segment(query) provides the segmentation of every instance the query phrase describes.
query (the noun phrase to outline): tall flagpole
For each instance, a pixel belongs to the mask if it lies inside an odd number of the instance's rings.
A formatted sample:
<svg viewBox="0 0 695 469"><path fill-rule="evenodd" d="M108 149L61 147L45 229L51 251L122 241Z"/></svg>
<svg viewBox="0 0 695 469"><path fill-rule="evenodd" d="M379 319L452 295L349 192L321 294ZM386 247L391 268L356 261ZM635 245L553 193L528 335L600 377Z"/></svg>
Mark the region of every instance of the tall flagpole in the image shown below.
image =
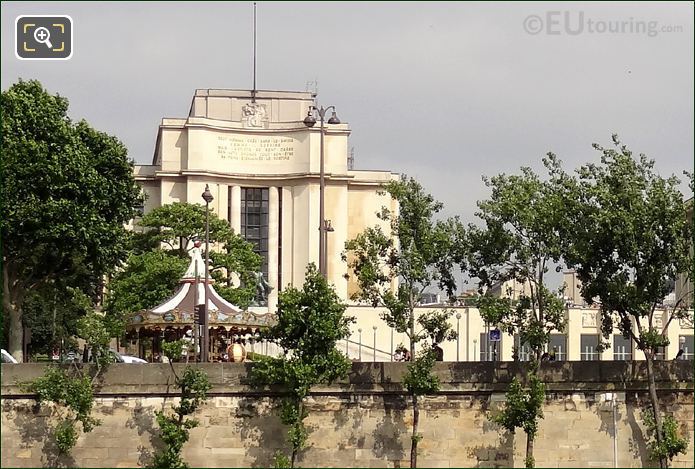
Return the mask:
<svg viewBox="0 0 695 469"><path fill-rule="evenodd" d="M256 1L253 4L253 83L252 98L252 102L255 102L256 92L256 55L257 57L256 48L256 31L257 27L256 16Z"/></svg>

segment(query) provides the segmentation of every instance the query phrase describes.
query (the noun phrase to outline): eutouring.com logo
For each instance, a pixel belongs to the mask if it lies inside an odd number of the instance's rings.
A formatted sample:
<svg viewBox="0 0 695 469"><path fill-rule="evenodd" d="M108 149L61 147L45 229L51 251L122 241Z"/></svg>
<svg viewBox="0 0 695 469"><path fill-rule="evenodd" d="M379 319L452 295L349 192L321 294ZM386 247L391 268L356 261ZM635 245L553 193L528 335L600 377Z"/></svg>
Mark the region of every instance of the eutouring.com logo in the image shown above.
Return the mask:
<svg viewBox="0 0 695 469"><path fill-rule="evenodd" d="M523 22L523 28L526 33L534 35L542 34L549 35L568 35L575 36L585 34L624 34L645 35L649 37L654 37L662 33L678 33L683 32L683 25L662 25L657 21L636 20L632 17L620 20L607 20L588 17L583 11L576 12L564 11L547 11L540 15L528 15Z"/></svg>
<svg viewBox="0 0 695 469"><path fill-rule="evenodd" d="M66 60L71 58L73 50L73 28L72 19L67 15L23 15L16 18L16 39L15 56L21 60Z"/></svg>

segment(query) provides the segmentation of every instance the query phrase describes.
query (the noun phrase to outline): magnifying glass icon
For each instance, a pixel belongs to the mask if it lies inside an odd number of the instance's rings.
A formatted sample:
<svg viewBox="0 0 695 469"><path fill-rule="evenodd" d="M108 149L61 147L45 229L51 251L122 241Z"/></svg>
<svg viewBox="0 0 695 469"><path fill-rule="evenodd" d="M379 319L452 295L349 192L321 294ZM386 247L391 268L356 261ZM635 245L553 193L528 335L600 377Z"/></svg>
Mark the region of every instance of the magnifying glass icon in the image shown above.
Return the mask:
<svg viewBox="0 0 695 469"><path fill-rule="evenodd" d="M33 36L35 40L40 43L44 44L50 49L52 49L52 44L50 41L50 33L48 29L44 27L39 27L35 29Z"/></svg>

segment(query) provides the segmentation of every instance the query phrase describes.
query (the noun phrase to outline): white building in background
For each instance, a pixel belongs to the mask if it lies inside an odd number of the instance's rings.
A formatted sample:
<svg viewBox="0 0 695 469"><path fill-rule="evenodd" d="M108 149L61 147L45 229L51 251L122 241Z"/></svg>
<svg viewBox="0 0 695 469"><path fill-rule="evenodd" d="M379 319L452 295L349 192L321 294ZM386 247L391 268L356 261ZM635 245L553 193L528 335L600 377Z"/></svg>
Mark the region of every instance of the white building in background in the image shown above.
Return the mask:
<svg viewBox="0 0 695 469"><path fill-rule="evenodd" d="M147 195L144 212L172 202L204 203L201 197L207 183L214 197L210 209L220 218L229 221L232 228L254 244L263 258L263 274L273 289L268 298L268 311L273 312L277 302L277 292L288 285L302 286L307 263L312 262L318 265L319 237L319 197L320 133L319 124L310 129L302 122L317 97L309 92L257 91L253 101L251 90L200 89L195 91L187 118L163 118L158 130L152 164L135 166L135 177ZM333 231L327 234L327 277L344 300L354 288L345 277L348 268L341 258L345 242L370 226L387 225L376 217L376 212L383 206L395 208L388 197L377 194L379 186L396 176L389 171L361 171L348 168L348 138L350 131L348 123L325 124L325 218L330 221Z"/></svg>
<svg viewBox="0 0 695 469"><path fill-rule="evenodd" d="M644 360L644 355L616 329L608 340L609 348L600 353L596 350L600 340L600 316L597 308L569 306L565 313L567 325L565 331L552 334L549 351L555 349L556 360ZM499 343L488 340L490 330L495 328L485 324L476 307L449 308L453 313L450 323L459 336L458 340L442 344L445 361L491 361L495 360L514 361L514 346L518 347L518 337L502 334ZM389 361L389 355L400 343L407 344L407 337L393 332L380 317L383 308L373 308L366 306L350 306L347 313L357 318L348 343L343 342L342 346L346 346L352 358L360 358L364 361ZM659 355L659 359L674 360L682 347L686 360L695 358L694 330L691 311L690 319L673 319L668 330L669 346ZM654 327L662 327L668 319L668 312L662 310L655 313ZM418 313L424 313L434 308L425 306L417 308ZM529 352L523 348L519 352L519 358L523 360ZM372 350L376 341L376 355Z"/></svg>
<svg viewBox="0 0 695 469"><path fill-rule="evenodd" d="M214 197L211 208L218 217L227 220L233 229L254 244L264 260L263 274L273 288L265 312L275 313L278 291L289 285L302 286L307 263L313 262L318 265L320 132L318 124L311 129L302 122L317 97L308 92L257 91L253 101L251 90L199 89L194 94L187 118L163 118L158 130L152 164L135 166L135 178L148 196L144 211L173 202L203 203L201 196L207 183ZM349 124L326 125L325 142L326 204L325 216L335 230L328 234L328 279L345 302L357 286L346 278L347 266L341 259L344 243L368 227L379 225L388 233L389 226L375 215L384 205L393 210L397 208L389 198L378 193L379 187L396 176L391 171L363 171L351 169L348 147ZM599 354L596 349L599 339L598 310L585 307L574 274L570 272L564 276L568 304L566 332L553 334L551 346L559 360L643 359L642 353L615 331L610 340L611 348ZM454 308L451 324L459 333L458 341L442 344L445 361L512 360L517 339L503 334L500 342L489 342L489 328L482 320L476 308ZM380 317L383 310L366 306L350 305L348 313L356 318L350 339L339 344L353 359L388 361L399 343L406 343L405 337L392 331ZM662 356L672 360L682 346L686 358L694 358L693 321L674 320L669 330L670 344ZM526 285L513 282L497 286L498 294L516 298L527 291ZM667 319L660 312L656 326ZM438 306L432 305L417 309L424 312ZM517 354L523 359L526 353L522 348Z"/></svg>

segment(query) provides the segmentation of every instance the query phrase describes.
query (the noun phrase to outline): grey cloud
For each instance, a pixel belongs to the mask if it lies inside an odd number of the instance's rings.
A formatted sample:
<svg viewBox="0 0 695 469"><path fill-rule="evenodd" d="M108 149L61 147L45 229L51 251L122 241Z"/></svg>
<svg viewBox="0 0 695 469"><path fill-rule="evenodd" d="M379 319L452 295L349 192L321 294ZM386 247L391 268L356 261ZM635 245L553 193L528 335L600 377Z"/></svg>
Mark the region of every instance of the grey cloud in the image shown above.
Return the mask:
<svg viewBox="0 0 695 469"><path fill-rule="evenodd" d="M677 173L693 167L693 4L683 3L622 3L618 4L536 3L258 3L258 84L261 89L304 89L306 82L318 78L320 101L338 106L340 118L352 125L357 168L388 169L417 176L430 191L446 204L446 213L472 220L476 200L487 195L479 176L516 171L520 165L539 166L541 156L552 149L572 168L597 157L590 146L593 141L607 142L616 131L630 147L654 157L662 174ZM121 137L137 162L149 162L160 118L186 116L194 89L210 87L245 88L251 87L251 2L61 3L2 2L2 89L6 89L20 77L40 79L48 89L70 98L73 118L85 118L98 128ZM70 14L75 22L75 53L70 62L19 62L14 56L13 21L18 14L54 14ZM656 35L633 34L529 35L523 29L524 19L530 15L544 16L549 11L567 12L596 20L649 21L680 26L683 31Z"/></svg>

